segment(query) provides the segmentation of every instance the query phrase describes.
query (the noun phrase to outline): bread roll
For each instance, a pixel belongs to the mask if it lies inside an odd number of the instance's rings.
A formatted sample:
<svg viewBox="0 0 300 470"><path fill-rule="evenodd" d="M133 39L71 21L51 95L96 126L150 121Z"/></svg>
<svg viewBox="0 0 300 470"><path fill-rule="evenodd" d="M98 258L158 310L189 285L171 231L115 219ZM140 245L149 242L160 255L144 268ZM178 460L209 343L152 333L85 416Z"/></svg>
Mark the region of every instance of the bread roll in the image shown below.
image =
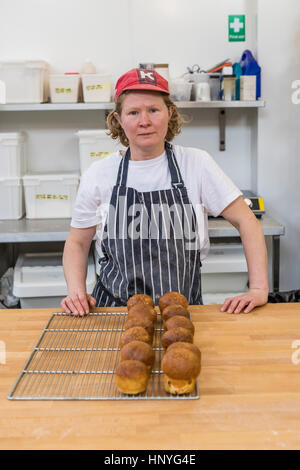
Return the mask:
<svg viewBox="0 0 300 470"><path fill-rule="evenodd" d="M187 318L189 318L189 313L187 309L181 305L175 304L171 305L170 305L164 308L162 315L164 321L166 321L173 316L183 316Z"/></svg>
<svg viewBox="0 0 300 470"><path fill-rule="evenodd" d="M194 335L195 328L191 320L183 316L171 316L165 323L165 329L168 330L175 328L181 327L186 329L188 330Z"/></svg>
<svg viewBox="0 0 300 470"><path fill-rule="evenodd" d="M139 341L131 341L123 346L120 352L121 357L121 361L128 360L137 360L143 362L146 366L149 374L151 373L153 366L155 357L154 352L151 346L145 342Z"/></svg>
<svg viewBox="0 0 300 470"><path fill-rule="evenodd" d="M179 349L186 349L194 353L201 362L201 352L198 347L194 344L186 342L182 342L178 341L180 342L175 342L169 345L167 351L168 352Z"/></svg>
<svg viewBox="0 0 300 470"><path fill-rule="evenodd" d="M121 393L132 394L137 394L145 391L147 386L148 375L148 371L146 366L143 362L136 360L126 360L119 363L115 371L115 379L118 389Z"/></svg>
<svg viewBox="0 0 300 470"><path fill-rule="evenodd" d="M122 349L123 346L128 343L132 341L142 341L148 343L151 347L153 341L149 334L148 333L143 327L138 326L127 329L123 333L120 342L120 348Z"/></svg>
<svg viewBox="0 0 300 470"><path fill-rule="evenodd" d="M153 323L155 322L157 318L157 314L155 309L149 305L141 303L138 303L134 305L129 309L128 310L128 316L133 315L139 315L142 317L147 318L151 318L151 319Z"/></svg>
<svg viewBox="0 0 300 470"><path fill-rule="evenodd" d="M124 325L124 329L127 330L130 328L137 326L143 327L148 333L151 338L153 338L154 330L154 325L151 318L145 318L140 315L136 315L132 314L132 315L126 317L126 319Z"/></svg>
<svg viewBox="0 0 300 470"><path fill-rule="evenodd" d="M192 333L188 330L184 328L180 327L176 328L174 328L167 331L163 334L161 340L163 348L167 349L169 345L173 343L178 341L185 342L193 343L193 337Z"/></svg>
<svg viewBox="0 0 300 470"><path fill-rule="evenodd" d="M129 311L131 307L135 305L140 303L148 305L154 308L155 305L153 300L149 295L143 294L135 294L128 299L127 306L128 311Z"/></svg>
<svg viewBox="0 0 300 470"><path fill-rule="evenodd" d="M200 360L195 353L185 348L179 348L168 351L167 351L162 360L162 369L164 373L164 387L167 392L173 394L179 394L190 393L194 390L196 379L200 372Z"/></svg>
<svg viewBox="0 0 300 470"><path fill-rule="evenodd" d="M159 300L159 308L161 312L162 313L165 308L170 305L176 304L181 305L187 309L188 307L188 301L184 295L178 292L172 291L173 292L168 292L161 296Z"/></svg>

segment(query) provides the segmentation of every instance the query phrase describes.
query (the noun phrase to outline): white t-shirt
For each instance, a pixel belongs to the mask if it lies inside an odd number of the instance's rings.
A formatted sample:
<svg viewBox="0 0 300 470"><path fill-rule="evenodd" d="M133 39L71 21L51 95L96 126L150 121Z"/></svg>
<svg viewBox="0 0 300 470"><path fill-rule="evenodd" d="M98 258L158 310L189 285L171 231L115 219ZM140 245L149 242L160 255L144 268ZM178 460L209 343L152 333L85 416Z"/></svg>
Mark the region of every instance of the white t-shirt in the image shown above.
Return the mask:
<svg viewBox="0 0 300 470"><path fill-rule="evenodd" d="M199 230L201 253L201 260L207 256L209 249L208 224L207 213L217 216L233 201L242 193L206 151L200 149L184 147L179 145L173 145L174 151L183 180L187 189L188 195L196 213ZM97 236L96 247L100 257L102 253L100 246L102 233L106 220L112 191L117 179L118 170L122 155L118 151L105 158L97 161L90 166L82 176L73 212L71 226L75 228L85 228L97 225ZM166 152L150 160L140 161L129 161L127 181L127 186L135 189L140 192L146 192L167 189L171 189L171 179Z"/></svg>

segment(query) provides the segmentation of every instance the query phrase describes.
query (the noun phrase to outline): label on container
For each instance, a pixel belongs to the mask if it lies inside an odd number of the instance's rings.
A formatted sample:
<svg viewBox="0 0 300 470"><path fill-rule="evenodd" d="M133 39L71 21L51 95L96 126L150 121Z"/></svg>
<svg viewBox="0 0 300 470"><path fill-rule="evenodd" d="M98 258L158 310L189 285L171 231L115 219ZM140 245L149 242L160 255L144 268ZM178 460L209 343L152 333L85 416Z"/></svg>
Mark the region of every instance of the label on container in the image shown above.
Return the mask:
<svg viewBox="0 0 300 470"><path fill-rule="evenodd" d="M90 152L90 157L105 157L111 154L111 152Z"/></svg>
<svg viewBox="0 0 300 470"><path fill-rule="evenodd" d="M55 88L55 93L59 94L62 93L71 93L73 92L72 88Z"/></svg>
<svg viewBox="0 0 300 470"><path fill-rule="evenodd" d="M229 42L241 42L245 41L245 15L228 15L228 38Z"/></svg>
<svg viewBox="0 0 300 470"><path fill-rule="evenodd" d="M69 199L68 195L64 195L50 194L36 194L35 198L38 199L43 199L60 200L67 200Z"/></svg>
<svg viewBox="0 0 300 470"><path fill-rule="evenodd" d="M88 85L86 86L86 90L89 91L105 89L107 89L111 87L111 84L109 83L104 83L106 84L102 84Z"/></svg>

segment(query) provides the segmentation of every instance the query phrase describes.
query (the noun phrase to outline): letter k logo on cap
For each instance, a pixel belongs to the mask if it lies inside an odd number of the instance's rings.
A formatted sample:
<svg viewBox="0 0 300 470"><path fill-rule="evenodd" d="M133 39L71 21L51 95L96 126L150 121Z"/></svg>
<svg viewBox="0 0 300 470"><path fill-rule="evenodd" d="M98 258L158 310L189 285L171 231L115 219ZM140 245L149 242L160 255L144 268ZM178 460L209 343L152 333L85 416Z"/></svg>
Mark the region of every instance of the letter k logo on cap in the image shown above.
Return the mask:
<svg viewBox="0 0 300 470"><path fill-rule="evenodd" d="M143 70L141 70L140 75L141 78L146 78L147 76L150 80L154 81L155 79L153 73L154 72L146 72Z"/></svg>
<svg viewBox="0 0 300 470"><path fill-rule="evenodd" d="M156 85L156 78L155 74L153 70L141 69L137 69L137 71L139 83L149 84Z"/></svg>

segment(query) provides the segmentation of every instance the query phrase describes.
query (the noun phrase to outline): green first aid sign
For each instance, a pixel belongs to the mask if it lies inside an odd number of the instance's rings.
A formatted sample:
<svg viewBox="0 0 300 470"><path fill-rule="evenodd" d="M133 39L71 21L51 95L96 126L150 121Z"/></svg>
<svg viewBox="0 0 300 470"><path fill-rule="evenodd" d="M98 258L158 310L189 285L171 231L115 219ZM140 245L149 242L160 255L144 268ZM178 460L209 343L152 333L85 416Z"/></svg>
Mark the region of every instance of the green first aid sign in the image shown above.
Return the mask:
<svg viewBox="0 0 300 470"><path fill-rule="evenodd" d="M240 42L245 41L245 15L228 15L228 36L229 42Z"/></svg>

